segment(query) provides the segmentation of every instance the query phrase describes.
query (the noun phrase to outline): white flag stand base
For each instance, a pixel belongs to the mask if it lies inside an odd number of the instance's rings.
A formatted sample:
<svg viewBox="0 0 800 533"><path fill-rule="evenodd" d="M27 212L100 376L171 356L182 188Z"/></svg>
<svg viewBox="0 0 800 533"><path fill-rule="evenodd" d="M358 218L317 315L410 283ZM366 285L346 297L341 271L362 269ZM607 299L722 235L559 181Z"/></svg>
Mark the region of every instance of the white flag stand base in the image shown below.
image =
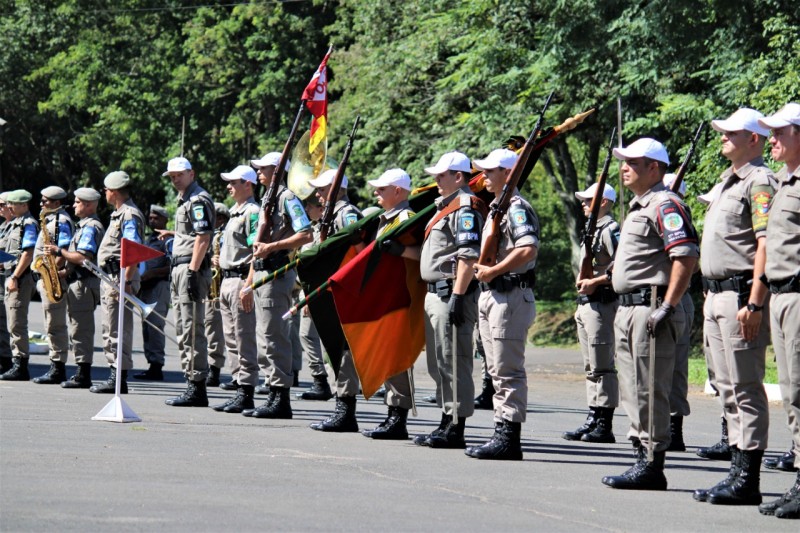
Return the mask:
<svg viewBox="0 0 800 533"><path fill-rule="evenodd" d="M141 422L141 420L131 408L124 402L120 396L115 396L112 400L108 402L104 408L96 415L91 419L93 420L123 423L134 422Z"/></svg>

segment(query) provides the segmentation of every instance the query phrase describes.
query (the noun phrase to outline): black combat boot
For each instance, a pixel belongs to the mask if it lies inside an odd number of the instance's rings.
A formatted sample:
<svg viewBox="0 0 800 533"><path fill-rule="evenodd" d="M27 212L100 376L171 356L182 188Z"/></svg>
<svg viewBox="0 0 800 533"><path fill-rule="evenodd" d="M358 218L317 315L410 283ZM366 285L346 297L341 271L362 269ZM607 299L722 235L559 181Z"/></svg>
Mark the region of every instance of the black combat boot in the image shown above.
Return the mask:
<svg viewBox="0 0 800 533"><path fill-rule="evenodd" d="M312 387L299 395L299 398L305 400L322 401L326 401L332 398L333 394L330 387L326 376L314 376Z"/></svg>
<svg viewBox="0 0 800 533"><path fill-rule="evenodd" d="M573 431L566 432L562 434L562 438L566 440L573 441L581 440L582 436L594 430L597 424L598 408L596 407L589 407L590 410L583 425Z"/></svg>
<svg viewBox="0 0 800 533"><path fill-rule="evenodd" d="M795 484L783 495L778 499L768 502L762 503L759 507L759 513L766 515L774 515L778 516L778 510L781 511L781 518L800 518L800 471L798 473Z"/></svg>
<svg viewBox="0 0 800 533"><path fill-rule="evenodd" d="M711 460L728 461L732 459L731 449L729 444L727 422L723 416L721 424L722 429L720 441L711 447L702 447L697 449L696 453L699 457Z"/></svg>
<svg viewBox="0 0 800 533"><path fill-rule="evenodd" d="M683 437L683 416L670 416L670 425L671 441L667 451L671 451L682 452L687 451Z"/></svg>
<svg viewBox="0 0 800 533"><path fill-rule="evenodd" d="M408 409L399 407L389 407L389 411L387 419L380 425L372 431L363 433L369 437L379 440L404 440L408 439L407 424Z"/></svg>
<svg viewBox="0 0 800 533"><path fill-rule="evenodd" d="M107 381L91 386L89 390L93 393L114 394L116 389L117 371L116 367L110 367L110 373ZM127 377L127 370L122 370L120 374L121 378L120 389L120 394L128 394Z"/></svg>
<svg viewBox="0 0 800 533"><path fill-rule="evenodd" d="M654 452L653 462L647 462L647 450L640 445L638 449L639 458L636 464L626 472L619 476L607 476L602 479L603 484L616 489L635 490L654 490L663 491L667 490L667 481L664 475L664 470L665 452Z"/></svg>
<svg viewBox="0 0 800 533"><path fill-rule="evenodd" d="M92 386L91 375L91 363L78 363L76 373L68 380L61 382L61 388L89 388Z"/></svg>
<svg viewBox="0 0 800 533"><path fill-rule="evenodd" d="M244 409L241 414L246 417L253 417L256 410L257 409L265 410L276 401L277 393L277 387L273 390L271 389L265 402L257 408ZM254 390L255 393L257 391L257 387Z"/></svg>
<svg viewBox="0 0 800 533"><path fill-rule="evenodd" d="M693 498L697 501L702 502L706 502L709 494L713 491L719 490L732 484L738 477L741 471L741 454L736 446L731 446L732 457L730 470L728 476L716 485L710 489L698 489L694 491Z"/></svg>
<svg viewBox="0 0 800 533"><path fill-rule="evenodd" d="M616 443L613 433L613 420L614 408L596 408L596 423L594 428L589 432L582 435L580 440L584 442L597 443Z"/></svg>
<svg viewBox="0 0 800 533"><path fill-rule="evenodd" d="M718 489L712 489L708 494L707 501L712 504L729 505L758 505L762 503L762 496L760 492L760 475L761 461L763 457L763 450L738 450L740 468L738 477L731 483Z"/></svg>
<svg viewBox="0 0 800 533"><path fill-rule="evenodd" d="M293 415L290 399L290 387L282 387L272 386L270 390L274 392L273 401L266 405L261 406L253 412L252 417L257 418L280 419L292 419Z"/></svg>
<svg viewBox="0 0 800 533"><path fill-rule="evenodd" d="M442 433L449 424L452 419L453 418L449 415L442 413L442 417L439 426L435 429L429 434L423 435L418 435L414 438L412 442L417 445L424 446L429 446L429 440L434 434L438 434Z"/></svg>
<svg viewBox="0 0 800 533"><path fill-rule="evenodd" d="M11 381L26 381L30 380L30 375L28 369L28 358L14 357L12 367L0 376L0 380Z"/></svg>
<svg viewBox="0 0 800 533"><path fill-rule="evenodd" d="M356 396L346 396L344 397L337 397L334 414L321 422L313 423L309 426L314 430L333 432L358 432L358 426L355 414L356 410Z"/></svg>
<svg viewBox="0 0 800 533"><path fill-rule="evenodd" d="M0 359L0 375L10 370L13 366L13 361L11 356L2 356Z"/></svg>
<svg viewBox="0 0 800 533"><path fill-rule="evenodd" d="M795 459L792 446L790 450L778 457L764 458L763 463L764 467L768 469L775 469L788 472L799 471L795 466Z"/></svg>
<svg viewBox="0 0 800 533"><path fill-rule="evenodd" d="M34 378L32 382L39 384L59 384L67 379L65 363L61 362L51 361L51 365L47 373L41 376Z"/></svg>
<svg viewBox="0 0 800 533"><path fill-rule="evenodd" d="M218 387L222 390L229 391L233 391L238 389L239 388L239 384L236 378L232 378L230 381L221 383Z"/></svg>
<svg viewBox="0 0 800 533"><path fill-rule="evenodd" d="M220 378L221 368L211 365L209 368L209 372L205 381L206 387L219 387L220 383Z"/></svg>
<svg viewBox="0 0 800 533"><path fill-rule="evenodd" d="M134 374L132 378L139 380L160 381L164 381L163 370L162 372L163 365L156 363L150 363L149 368L145 371Z"/></svg>
<svg viewBox="0 0 800 533"><path fill-rule="evenodd" d="M254 390L255 394L262 395L270 395L271 393L270 387L267 382L266 379L263 384L256 386Z"/></svg>
<svg viewBox="0 0 800 533"><path fill-rule="evenodd" d="M450 420L448 424L439 434L431 434L427 442L427 446L434 448L463 449L467 446L464 437L465 425L466 417L458 417L458 423L454 425L450 416Z"/></svg>
<svg viewBox="0 0 800 533"><path fill-rule="evenodd" d="M205 380L201 380L195 381L187 381L187 389L181 396L175 397L165 400L165 404L178 407L208 407L208 400Z"/></svg>
<svg viewBox="0 0 800 533"><path fill-rule="evenodd" d="M254 409L253 394L254 386L250 386L237 389L236 395L224 402L210 407L217 412L240 413L245 409Z"/></svg>
<svg viewBox="0 0 800 533"><path fill-rule="evenodd" d="M479 459L510 460L522 460L523 456L520 439L521 439L521 423L516 423L503 420L502 422L496 423L494 434L490 441L480 446L469 447L465 451L466 455Z"/></svg>
<svg viewBox="0 0 800 533"><path fill-rule="evenodd" d="M475 409L486 410L493 410L493 398L495 391L491 377L484 377L483 380L481 393L474 399L474 405Z"/></svg>

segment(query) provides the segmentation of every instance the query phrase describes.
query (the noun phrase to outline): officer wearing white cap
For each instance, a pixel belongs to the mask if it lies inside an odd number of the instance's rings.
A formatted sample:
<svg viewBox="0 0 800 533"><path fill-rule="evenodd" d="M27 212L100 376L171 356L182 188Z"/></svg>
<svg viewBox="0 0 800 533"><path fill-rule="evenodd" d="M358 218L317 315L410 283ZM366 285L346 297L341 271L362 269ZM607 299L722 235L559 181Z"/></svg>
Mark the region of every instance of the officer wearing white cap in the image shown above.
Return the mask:
<svg viewBox="0 0 800 533"><path fill-rule="evenodd" d="M68 317L69 339L77 366L77 372L68 380L62 380L61 384L62 388L90 388L92 384L91 377L91 366L93 361L95 329L94 312L100 301L100 279L82 266L85 259L96 263L97 253L105 232L104 228L96 214L100 193L91 188L80 188L74 191L75 199L73 203L74 211L79 220L67 251L54 244L44 246L44 253L63 258L66 262L61 273L66 284L66 298Z"/></svg>
<svg viewBox="0 0 800 533"><path fill-rule="evenodd" d="M189 161L181 156L170 160L163 175L168 176L178 194L178 203L175 220L173 250L171 261L171 293L175 317L177 338L180 346L181 364L188 387L183 394L165 401L167 405L179 407L208 407L206 380L208 372L207 341L204 329L205 304L211 281L210 261L207 257L215 225L215 211L212 198L195 180L195 173Z"/></svg>
<svg viewBox="0 0 800 533"><path fill-rule="evenodd" d="M4 301L5 301L5 273L3 263L0 263L0 374L4 373L13 366L11 355L10 338ZM6 250L5 241L10 223L13 217L6 203L7 191L0 194L0 217L2 217L2 223L0 223L0 250Z"/></svg>
<svg viewBox="0 0 800 533"><path fill-rule="evenodd" d="M595 233L585 238L591 238L593 257L591 279L577 279L578 303L575 318L586 375L586 387L587 401L590 411L584 424L574 431L565 432L562 437L567 440L579 440L598 443L614 443L613 426L613 414L619 403L619 387L614 354L614 321L618 304L617 296L612 287L609 270L614 260L620 235L620 226L610 215L616 200L616 191L606 183L600 201ZM584 191L575 193L576 198L582 202L584 214L588 218L591 212L591 205L598 187L596 182ZM586 251L581 247L581 262Z"/></svg>
<svg viewBox="0 0 800 533"><path fill-rule="evenodd" d="M419 261L419 246L405 246L398 241L381 240L381 235L413 216L408 200L411 188L411 178L403 169L394 168L386 171L377 179L368 181L369 185L375 188L374 194L378 199L379 206L385 210L380 216L376 239L381 250L390 254ZM413 394L411 374L413 367L390 377L385 383L386 391L384 402L388 408L387 418L375 429L361 431L365 436L380 440L404 440L408 438L407 423L408 412L413 406Z"/></svg>
<svg viewBox="0 0 800 533"><path fill-rule="evenodd" d="M334 414L322 421L309 425L313 429L322 431L345 432L354 432L359 430L356 418L356 396L359 391L359 380L350 350L344 349L341 364L336 380L336 388L337 396ZM308 181L310 185L316 189L316 195L324 207L330 197L334 200L332 227L329 234L337 232L361 219L363 214L355 206L351 204L347 195L347 177L344 175L339 190L331 192L337 169L330 169L320 174L316 179Z"/></svg>
<svg viewBox="0 0 800 533"><path fill-rule="evenodd" d="M173 239L170 234L162 238L159 232L166 229L169 216L165 207L151 204L148 216L147 223L151 231L146 237L146 245L165 254L148 260L144 264L144 270L141 275L141 287L139 297L142 301L155 304L154 313L149 314L146 321L143 317L141 323L144 354L149 365L147 370L132 375L136 379L158 381L163 381L163 366L165 362L165 335L159 331L164 329L165 321L163 317L167 316L170 298L170 263L172 252Z"/></svg>
<svg viewBox="0 0 800 533"><path fill-rule="evenodd" d="M665 454L670 442L670 408L668 399L674 368L676 343L685 326L685 318L680 300L687 288L698 257L697 237L688 208L678 196L668 191L662 181L669 159L665 146L653 139L643 137L625 148L614 148L613 155L622 161L622 182L635 196L630 203L630 211L623 225L614 265L612 282L620 303L615 319L615 342L622 403L632 424L629 433L637 455L637 463L622 475L603 477L603 483L614 488L646 490L667 490L667 481L663 471ZM650 342L655 342L655 365L650 367ZM654 373L655 390L650 391L650 372ZM647 450L652 445L654 451L653 460L649 462ZM654 403L652 421L648 414L651 398ZM657 310L650 310L651 298L656 298Z"/></svg>
<svg viewBox="0 0 800 533"><path fill-rule="evenodd" d="M771 129L770 141L772 158L785 164L777 173L777 189L770 208L771 213L766 238L767 257L765 267L765 274L771 295L770 316L772 342L775 352L783 404L790 421L794 418L795 424L790 426L794 443L795 465L800 461L800 379L797 370L800 366L800 339L798 335L800 320L800 269L797 264L800 253L800 150L800 103L789 103L773 115L759 120L760 125ZM760 505L759 510L762 514L773 515L780 518L800 519L800 470L795 483L781 498Z"/></svg>
<svg viewBox="0 0 800 533"><path fill-rule="evenodd" d="M12 367L0 376L0 379L10 381L26 381L30 379L28 368L29 350L28 323L28 310L35 286L30 267L32 260L38 232L38 224L30 214L28 204L33 197L28 191L20 189L6 193L7 211L12 217L7 230L5 242L5 251L16 259L4 263L5 287L5 305L7 320L9 327L12 362Z"/></svg>
<svg viewBox="0 0 800 533"><path fill-rule="evenodd" d="M232 376L238 386L236 395L224 403L213 406L214 410L229 413L240 413L245 409L254 409L254 390L259 378L258 349L254 333L257 328L253 297L249 294L245 302L239 294L248 276L252 259L252 247L257 232L260 209L252 194L257 182L257 174L250 166L240 165L228 173L221 173L221 178L227 182L227 191L236 203L229 209L229 219L223 230L221 244L216 262L222 277L219 300L224 332L225 344L229 355L236 358L236 370Z"/></svg>
<svg viewBox="0 0 800 533"><path fill-rule="evenodd" d="M120 280L121 247L123 238L142 244L145 222L143 214L132 200L130 191L131 179L125 171L115 171L108 174L104 180L105 198L107 203L114 208L97 253L97 264L118 284ZM93 386L88 390L94 393L115 394L116 379L121 379L120 390L122 394L127 393L127 372L133 367L132 354L132 346L133 310L128 306L124 305L123 324L123 332L118 332L119 295L115 288L104 283L101 287L101 304L103 311L103 333L104 353L111 372L107 381ZM126 268L125 277L126 292L137 293L139 289L140 277L137 265L131 265ZM122 351L122 368L117 368L117 348L120 334L123 336Z"/></svg>
<svg viewBox="0 0 800 533"><path fill-rule="evenodd" d="M266 418L289 419L293 417L289 393L294 379L291 342L289 336L289 324L281 317L291 306L292 291L298 277L293 269L255 290L255 304L257 325L256 332L259 360L263 356L266 363L266 383L270 387L267 401L256 409L244 409L242 415ZM253 260L244 286L251 285L256 277L263 277L289 263L289 254L313 239L311 224L300 200L284 184L278 183L277 188L277 202L272 212L271 231L265 243L254 243ZM259 182L268 188L271 184L282 155L276 151L250 162L256 169ZM259 215L259 227L265 223L264 213L267 206L268 196L264 195ZM253 299L253 294L239 295L243 302Z"/></svg>
<svg viewBox="0 0 800 533"><path fill-rule="evenodd" d="M514 188L507 212L500 225L497 253L493 264L475 264L475 276L480 283L481 293L478 306L480 335L486 355L486 363L496 391L493 398L495 431L491 439L484 445L466 448L466 455L477 459L522 460L521 437L521 425L526 421L528 388L524 353L528 330L533 323L536 313L533 289L535 279L534 272L539 245L539 224L537 215L530 204ZM514 151L504 148L494 150L484 159L474 160L475 167L484 172L486 189L496 196L489 208L499 205L504 187L518 158ZM493 220L487 219L483 232L483 246L487 246L487 239L492 231Z"/></svg>
<svg viewBox="0 0 800 533"><path fill-rule="evenodd" d="M220 374L226 363L226 342L220 303L219 289L222 281L221 272L217 272L219 257L219 251L221 247L224 229L230 218L230 213L226 205L220 202L213 202L216 215L214 232L209 250L209 257L212 267L212 289L216 283L217 292L215 300L210 291L205 311L204 324L207 341L209 370L206 380L206 387L220 387Z"/></svg>
<svg viewBox="0 0 800 533"><path fill-rule="evenodd" d="M67 287L64 278L59 277L57 272L65 266L64 258L55 257L47 261L38 259L45 254L44 247L53 243L63 250L68 247L74 232L74 223L61 204L68 194L59 186L49 186L41 191L41 200L42 212L40 216L46 226L41 228L34 251L33 265L41 264L40 270L34 269L33 275L37 282L37 289L41 297L45 326L49 344L50 367L44 375L34 378L34 383L43 384L59 384L67 379L65 367L68 358L69 338L67 323L67 300L62 297ZM57 302L51 301L50 296L58 290L62 296ZM45 243L45 229L49 236Z"/></svg>
<svg viewBox="0 0 800 533"><path fill-rule="evenodd" d="M435 200L437 211L427 226L420 257L420 273L428 288L425 304L426 351L428 372L436 384L437 405L442 409L440 424L432 433L415 437L414 444L439 448L465 448L464 432L466 419L474 414L473 349L473 333L477 318L478 283L474 278L474 265L480 254L481 231L486 211L485 205L468 189L471 170L470 160L465 154L454 151L442 155L436 165L426 168L425 172L435 177L440 197ZM457 399L453 393L453 368L452 361L454 349L457 356ZM453 326L456 330L456 346L453 346ZM453 416L455 410L458 422L454 423Z"/></svg>

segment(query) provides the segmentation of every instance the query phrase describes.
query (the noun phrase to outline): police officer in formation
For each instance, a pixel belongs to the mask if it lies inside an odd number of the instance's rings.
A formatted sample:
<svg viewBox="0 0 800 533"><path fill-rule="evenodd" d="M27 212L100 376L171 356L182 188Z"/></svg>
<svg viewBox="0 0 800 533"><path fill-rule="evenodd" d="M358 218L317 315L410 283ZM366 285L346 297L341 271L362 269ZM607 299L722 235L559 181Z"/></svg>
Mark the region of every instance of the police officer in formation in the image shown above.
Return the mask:
<svg viewBox="0 0 800 533"><path fill-rule="evenodd" d="M204 322L207 341L209 370L206 380L206 387L218 387L220 383L220 374L226 363L226 344L222 316L220 306L219 293L215 296L210 293L206 302ZM215 227L209 250L209 260L213 262L213 259L221 245L222 236L225 226L231 217L227 207L222 203L214 201L215 219ZM213 278L219 275L212 269L212 284L210 288L217 282ZM221 284L221 278L217 281Z"/></svg>
<svg viewBox="0 0 800 533"><path fill-rule="evenodd" d="M11 354L10 339L5 304L5 270L4 263L0 263L0 376L13 366ZM6 246L5 242L8 228L13 217L7 204L7 191L0 193L0 218L2 218L2 223L0 223L0 250L5 250Z"/></svg>

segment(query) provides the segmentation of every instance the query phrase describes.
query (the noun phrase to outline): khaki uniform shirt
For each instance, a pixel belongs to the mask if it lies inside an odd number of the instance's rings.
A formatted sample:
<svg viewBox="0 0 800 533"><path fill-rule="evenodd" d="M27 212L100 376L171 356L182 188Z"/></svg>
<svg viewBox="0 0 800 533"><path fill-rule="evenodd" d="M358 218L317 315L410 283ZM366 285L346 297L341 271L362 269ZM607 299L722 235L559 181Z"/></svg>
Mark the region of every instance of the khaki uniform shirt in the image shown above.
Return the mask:
<svg viewBox="0 0 800 533"><path fill-rule="evenodd" d="M142 213L132 200L129 199L111 214L109 225L102 239L98 253L98 263L102 268L106 262L119 263L121 255L121 239L125 238L142 244L145 224L145 219ZM133 279L138 279L138 269Z"/></svg>
<svg viewBox="0 0 800 533"><path fill-rule="evenodd" d="M5 241L5 251L16 258L3 264L7 275L11 275L16 266L18 259L24 251L35 248L36 242L38 237L39 227L35 219L31 215L29 211L23 215L15 218L10 221L7 229Z"/></svg>
<svg viewBox="0 0 800 533"><path fill-rule="evenodd" d="M510 202L507 213L500 225L500 242L496 262L500 262L508 256L514 249L528 246L539 247L539 223L537 215L530 204L516 191ZM536 263L535 259L508 272L514 274L521 274L533 269ZM484 241L489 236L492 221L490 216L485 223L482 237ZM496 205L499 199L495 199L491 205Z"/></svg>
<svg viewBox="0 0 800 533"><path fill-rule="evenodd" d="M333 233L339 232L344 228L360 220L363 216L360 210L352 204L350 202L346 194L342 198L338 200L334 206L333 213Z"/></svg>
<svg viewBox="0 0 800 533"><path fill-rule="evenodd" d="M773 174L769 168L765 166L762 158L758 157L735 172L731 166L721 176L722 186L708 207L705 217L701 249L701 268L704 276L711 279L726 279L746 271L752 271L757 247L757 239L766 235L768 215L776 184Z"/></svg>
<svg viewBox="0 0 800 533"><path fill-rule="evenodd" d="M88 260L95 262L101 241L103 240L105 229L96 214L82 219L78 222L76 231L69 244L68 250L72 252L76 251L82 254ZM67 261L66 268L68 274L74 271L79 266Z"/></svg>
<svg viewBox="0 0 800 533"><path fill-rule="evenodd" d="M227 270L240 268L248 265L252 257L252 246L256 236L260 210L259 206L251 196L243 204L234 206L230 210L230 218L223 231L220 253L219 262L221 268Z"/></svg>
<svg viewBox="0 0 800 533"><path fill-rule="evenodd" d="M622 229L614 265L613 286L615 292L622 294L653 285L668 287L671 274L672 260L677 257L697 257L699 253L697 236L693 226L689 209L676 194L670 192L661 182L642 195L633 198L630 203L630 210Z"/></svg>
<svg viewBox="0 0 800 533"><path fill-rule="evenodd" d="M193 253L195 237L198 235L213 234L215 223L215 210L212 197L194 180L178 200L178 207L176 211L175 230L172 253L174 258L183 257L191 257Z"/></svg>
<svg viewBox="0 0 800 533"><path fill-rule="evenodd" d="M290 237L296 233L307 231L311 231L311 223L300 200L287 188L281 184L278 189L278 200L276 208L273 212L272 217L272 226L269 238L269 242L276 242ZM262 200L260 215L260 223L263 223L267 197L265 196Z"/></svg>
<svg viewBox="0 0 800 533"><path fill-rule="evenodd" d="M379 236L407 220L415 213L410 209L409 202L406 200L397 205L390 210L383 213L379 216L379 225L377 229L376 235Z"/></svg>
<svg viewBox="0 0 800 533"><path fill-rule="evenodd" d="M592 242L592 251L594 255L593 266L592 264L594 277L605 275L609 267L614 260L620 237L620 229L619 224L608 214L598 220ZM582 245L580 256L581 262L585 256L585 249Z"/></svg>
<svg viewBox="0 0 800 533"><path fill-rule="evenodd" d="M51 214L46 217L46 228L49 234L49 244L57 245L60 248L64 249L68 248L74 232L74 223L70 217L63 208L59 208L57 213ZM44 232L40 230L37 239L33 257L34 261L43 254L44 243L43 236ZM58 226L56 229L56 214L58 217Z"/></svg>
<svg viewBox="0 0 800 533"><path fill-rule="evenodd" d="M800 168L796 169L792 175L788 175L788 169L784 166L776 175L778 187L772 202L770 221L767 231L767 257L765 271L767 278L772 282L783 281L800 274L800 218Z"/></svg>

